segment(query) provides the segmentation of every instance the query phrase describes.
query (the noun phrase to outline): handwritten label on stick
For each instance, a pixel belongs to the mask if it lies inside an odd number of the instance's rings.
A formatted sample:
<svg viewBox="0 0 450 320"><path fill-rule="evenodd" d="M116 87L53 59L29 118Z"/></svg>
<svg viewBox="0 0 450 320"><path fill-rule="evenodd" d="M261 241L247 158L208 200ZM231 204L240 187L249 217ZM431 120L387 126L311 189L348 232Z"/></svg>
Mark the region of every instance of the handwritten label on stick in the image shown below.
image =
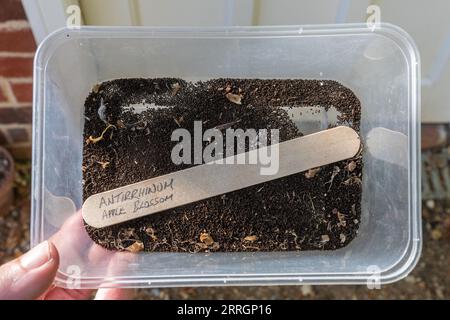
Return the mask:
<svg viewBox="0 0 450 320"><path fill-rule="evenodd" d="M341 126L287 141L278 144L279 152L279 167L278 172L272 175L260 175L261 164L224 164L215 162L197 166L90 196L83 204L82 215L87 224L97 228L105 227L141 217L219 195L290 175L324 165L354 157L358 153L360 146L360 140L358 135L352 128ZM259 150L253 150L246 153L248 157ZM239 163L236 161L221 161L225 163Z"/></svg>

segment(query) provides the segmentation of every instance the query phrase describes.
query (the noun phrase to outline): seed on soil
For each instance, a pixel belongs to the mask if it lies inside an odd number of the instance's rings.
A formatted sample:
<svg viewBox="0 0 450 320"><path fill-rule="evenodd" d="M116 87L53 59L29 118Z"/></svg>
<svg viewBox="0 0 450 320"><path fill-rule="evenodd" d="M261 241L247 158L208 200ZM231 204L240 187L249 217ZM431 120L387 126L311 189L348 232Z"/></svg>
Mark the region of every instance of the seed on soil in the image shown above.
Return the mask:
<svg viewBox="0 0 450 320"><path fill-rule="evenodd" d="M327 235L322 235L321 237L321 241L322 243L326 243L330 241L330 237Z"/></svg>
<svg viewBox="0 0 450 320"><path fill-rule="evenodd" d="M341 233L340 234L339 239L340 237L340 242L343 243L346 241L346 237L345 234Z"/></svg>

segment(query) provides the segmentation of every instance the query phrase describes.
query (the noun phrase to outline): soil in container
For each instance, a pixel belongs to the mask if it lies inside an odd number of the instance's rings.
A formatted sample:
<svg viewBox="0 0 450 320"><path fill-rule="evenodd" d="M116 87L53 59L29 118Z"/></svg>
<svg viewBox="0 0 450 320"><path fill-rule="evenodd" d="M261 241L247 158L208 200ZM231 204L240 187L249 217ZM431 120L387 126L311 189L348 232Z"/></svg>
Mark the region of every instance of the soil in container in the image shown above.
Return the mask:
<svg viewBox="0 0 450 320"><path fill-rule="evenodd" d="M338 114L336 123L327 126L347 125L359 132L361 109L359 100L351 90L335 81L301 80L218 79L206 81L190 82L174 78L152 79L117 79L96 85L85 101L85 112L83 162L83 198L87 199L91 195L187 168L194 164L175 165L171 159L171 151L177 142L170 139L174 129L184 128L194 135L194 121L201 121L203 130L214 128L220 129L225 137L227 128L242 129L279 129L280 142L302 136L302 125L295 122L292 115L295 111L301 115L316 106L328 110L333 107ZM346 246L357 234L361 213L362 155L353 158L225 194L105 228L94 228L86 224L86 229L93 241L108 249L139 251L203 252L208 251L275 251L298 250L333 250Z"/></svg>

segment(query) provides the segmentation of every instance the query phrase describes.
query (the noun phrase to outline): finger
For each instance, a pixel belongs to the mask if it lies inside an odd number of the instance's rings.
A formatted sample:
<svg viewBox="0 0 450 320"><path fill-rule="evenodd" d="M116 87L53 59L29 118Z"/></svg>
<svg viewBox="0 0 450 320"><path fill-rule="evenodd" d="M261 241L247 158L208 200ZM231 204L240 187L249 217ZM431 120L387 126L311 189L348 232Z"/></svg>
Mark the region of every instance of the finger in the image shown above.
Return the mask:
<svg viewBox="0 0 450 320"><path fill-rule="evenodd" d="M87 300L91 298L94 290L88 289L68 289L56 287L52 289L51 288L48 293L44 295L43 299L46 300Z"/></svg>
<svg viewBox="0 0 450 320"><path fill-rule="evenodd" d="M20 257L0 267L0 300L5 299L35 299L42 295L52 284L58 269L59 261L59 256L56 247L48 241L44 241Z"/></svg>
<svg viewBox="0 0 450 320"><path fill-rule="evenodd" d="M94 300L129 300L133 299L134 293L134 289L129 289L109 288L99 288L96 295Z"/></svg>
<svg viewBox="0 0 450 320"><path fill-rule="evenodd" d="M108 250L94 243L88 254L88 259L91 263L95 264L97 268L101 268L106 271L105 277L118 277L126 275L127 271L129 271L131 265L138 259L138 255L129 252L123 251L114 251Z"/></svg>
<svg viewBox="0 0 450 320"><path fill-rule="evenodd" d="M89 249L93 242L92 241L87 234L85 230L81 214L81 211L78 211L65 221L60 230L51 237L51 241L57 246L62 256L67 252L72 256L84 257L87 250Z"/></svg>

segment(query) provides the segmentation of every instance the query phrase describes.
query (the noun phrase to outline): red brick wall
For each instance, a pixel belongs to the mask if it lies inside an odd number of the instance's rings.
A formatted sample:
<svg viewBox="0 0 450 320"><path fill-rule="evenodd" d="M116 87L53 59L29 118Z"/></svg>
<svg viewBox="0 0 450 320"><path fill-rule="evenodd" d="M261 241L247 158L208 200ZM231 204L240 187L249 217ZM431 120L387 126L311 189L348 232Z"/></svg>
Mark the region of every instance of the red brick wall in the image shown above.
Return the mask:
<svg viewBox="0 0 450 320"><path fill-rule="evenodd" d="M0 145L6 146L16 158L26 158L30 157L31 151L31 130L32 108L32 68L34 53L36 49L36 45L31 31L21 4L20 0L0 0L0 119Z"/></svg>

